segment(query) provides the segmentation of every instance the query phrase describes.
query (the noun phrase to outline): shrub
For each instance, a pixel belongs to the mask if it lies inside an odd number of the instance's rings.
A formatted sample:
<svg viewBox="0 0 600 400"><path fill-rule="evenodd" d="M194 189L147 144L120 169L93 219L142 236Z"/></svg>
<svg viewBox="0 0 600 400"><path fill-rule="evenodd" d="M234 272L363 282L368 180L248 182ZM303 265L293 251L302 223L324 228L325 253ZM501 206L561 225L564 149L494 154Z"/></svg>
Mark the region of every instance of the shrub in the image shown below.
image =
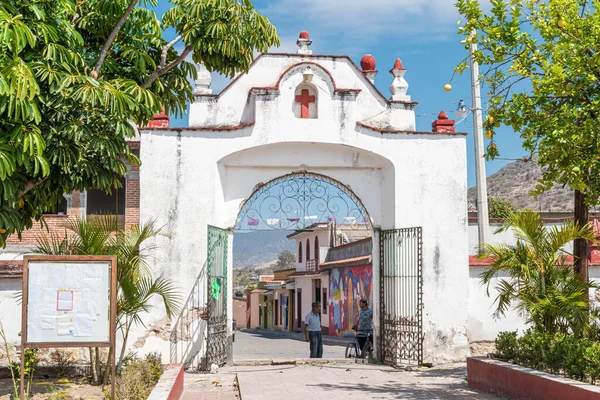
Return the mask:
<svg viewBox="0 0 600 400"><path fill-rule="evenodd" d="M152 390L162 374L161 358L160 354L154 353L150 353L143 359L132 359L128 364L124 364L121 374L117 376L115 391L117 400L144 400L148 398ZM104 391L106 400L110 399L110 387Z"/></svg>
<svg viewBox="0 0 600 400"><path fill-rule="evenodd" d="M551 335L545 333L534 331L528 331L519 340L519 350L518 354L515 358L516 362L524 366L535 369L545 370L547 365L547 357L550 352Z"/></svg>
<svg viewBox="0 0 600 400"><path fill-rule="evenodd" d="M508 361L515 360L518 354L519 346L517 336L517 330L512 332L500 332L498 336L495 341L495 345L497 352L496 357Z"/></svg>
<svg viewBox="0 0 600 400"><path fill-rule="evenodd" d="M594 343L586 349L585 348L584 356L585 372L589 377L592 383L594 384L600 375L600 343Z"/></svg>

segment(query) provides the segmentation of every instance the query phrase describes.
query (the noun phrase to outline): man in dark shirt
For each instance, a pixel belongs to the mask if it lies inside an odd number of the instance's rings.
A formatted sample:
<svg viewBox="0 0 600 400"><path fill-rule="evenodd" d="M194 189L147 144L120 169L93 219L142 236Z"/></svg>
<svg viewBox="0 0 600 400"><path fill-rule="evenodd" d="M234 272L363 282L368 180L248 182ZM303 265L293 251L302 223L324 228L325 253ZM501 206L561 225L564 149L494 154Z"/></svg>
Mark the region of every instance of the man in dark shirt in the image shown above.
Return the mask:
<svg viewBox="0 0 600 400"><path fill-rule="evenodd" d="M373 311L368 305L368 301L366 298L362 298L359 303L360 307L358 318L357 335L357 339L359 343L361 352L361 354L369 337L372 345L373 319Z"/></svg>

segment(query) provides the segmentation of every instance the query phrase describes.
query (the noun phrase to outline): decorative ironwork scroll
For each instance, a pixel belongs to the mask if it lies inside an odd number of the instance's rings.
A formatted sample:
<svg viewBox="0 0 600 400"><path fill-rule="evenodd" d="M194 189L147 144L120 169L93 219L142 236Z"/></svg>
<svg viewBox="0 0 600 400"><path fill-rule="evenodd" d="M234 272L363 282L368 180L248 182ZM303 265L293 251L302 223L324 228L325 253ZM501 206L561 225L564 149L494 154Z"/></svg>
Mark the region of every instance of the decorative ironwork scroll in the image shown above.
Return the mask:
<svg viewBox="0 0 600 400"><path fill-rule="evenodd" d="M353 193L349 187L331 178L319 174L304 172L298 172L279 177L265 184L259 184L250 198L243 203L235 226L235 230L252 230L265 229L288 230L299 230L306 229L312 225L319 222L343 224L357 229L361 228L370 227L371 222L363 204Z"/></svg>
<svg viewBox="0 0 600 400"><path fill-rule="evenodd" d="M403 229L380 231L380 292L381 296L380 309L381 344L380 348L382 360L395 366L408 363L423 364L423 287L422 264L422 229L419 227Z"/></svg>

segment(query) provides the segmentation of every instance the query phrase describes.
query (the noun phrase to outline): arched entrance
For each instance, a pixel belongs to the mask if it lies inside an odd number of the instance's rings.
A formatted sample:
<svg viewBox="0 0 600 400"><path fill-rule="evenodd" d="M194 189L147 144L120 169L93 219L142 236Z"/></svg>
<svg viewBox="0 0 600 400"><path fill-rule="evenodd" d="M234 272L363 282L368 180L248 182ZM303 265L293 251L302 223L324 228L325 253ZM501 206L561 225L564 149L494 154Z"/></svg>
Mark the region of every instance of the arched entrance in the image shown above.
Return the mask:
<svg viewBox="0 0 600 400"><path fill-rule="evenodd" d="M355 320L359 299L372 297L372 267L373 230L370 217L364 204L349 186L324 174L305 171L298 171L280 176L255 186L252 194L242 202L234 225L233 254L233 280L234 292L243 292L245 300L234 296L234 315L240 302L247 301L249 318L236 326L250 329L237 334L238 338L234 345L233 358L238 361L264 357L266 352L254 350L261 347L272 348L271 358L307 358L309 349L302 339L303 318L310 312L312 301L321 302L321 325L324 335L347 336ZM328 340L323 353L324 358L339 358L344 356L345 340ZM345 268L342 262L358 250L362 259L361 264ZM277 333L279 338L285 332L287 350L281 340L273 340ZM333 283L329 278L334 270L337 278ZM336 249L344 244L343 254ZM276 259L276 264L262 262ZM258 276L255 282L248 278ZM359 279L361 284L353 286ZM263 257L256 262L257 256Z"/></svg>

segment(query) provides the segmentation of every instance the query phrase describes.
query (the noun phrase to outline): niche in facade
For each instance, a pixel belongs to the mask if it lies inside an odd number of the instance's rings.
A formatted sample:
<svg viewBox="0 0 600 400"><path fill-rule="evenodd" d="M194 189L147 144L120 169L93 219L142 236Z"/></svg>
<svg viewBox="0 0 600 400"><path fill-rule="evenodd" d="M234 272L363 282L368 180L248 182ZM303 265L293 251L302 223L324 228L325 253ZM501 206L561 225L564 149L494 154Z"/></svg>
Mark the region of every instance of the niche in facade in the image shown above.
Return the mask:
<svg viewBox="0 0 600 400"><path fill-rule="evenodd" d="M316 87L312 84L304 82L296 87L294 99L294 113L296 118L307 119L314 119L318 118L318 99Z"/></svg>

